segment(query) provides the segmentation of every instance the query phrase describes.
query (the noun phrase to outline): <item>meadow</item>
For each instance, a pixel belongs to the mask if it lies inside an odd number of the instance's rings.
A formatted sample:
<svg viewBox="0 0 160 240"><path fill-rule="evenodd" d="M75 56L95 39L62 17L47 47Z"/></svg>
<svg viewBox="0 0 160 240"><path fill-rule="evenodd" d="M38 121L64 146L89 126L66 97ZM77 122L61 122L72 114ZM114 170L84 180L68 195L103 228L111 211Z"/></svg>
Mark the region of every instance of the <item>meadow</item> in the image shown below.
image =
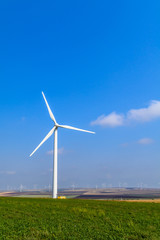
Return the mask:
<svg viewBox="0 0 160 240"><path fill-rule="evenodd" d="M84 200L74 199L59 200L31 198L18 198L0 197L0 238L5 240L12 239L23 240L28 239L32 240L36 239L40 240L41 239L80 239L87 240L91 239L126 240L142 240L140 239L156 240L160 239L160 204L156 203L129 202L117 201Z"/></svg>

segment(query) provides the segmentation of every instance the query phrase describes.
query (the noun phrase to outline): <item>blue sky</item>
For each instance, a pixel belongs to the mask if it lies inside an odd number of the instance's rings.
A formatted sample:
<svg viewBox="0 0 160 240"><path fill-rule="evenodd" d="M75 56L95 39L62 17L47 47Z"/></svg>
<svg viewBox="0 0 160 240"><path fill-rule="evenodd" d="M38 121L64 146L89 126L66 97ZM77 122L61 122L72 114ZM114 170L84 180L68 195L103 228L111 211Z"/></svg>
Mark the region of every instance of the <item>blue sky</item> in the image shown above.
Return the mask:
<svg viewBox="0 0 160 240"><path fill-rule="evenodd" d="M0 128L1 139L0 150L0 189L20 187L20 183L28 188L33 187L43 187L52 183L52 154L53 138L49 139L33 157L29 158L30 154L52 127L52 122L49 117L41 92L43 90L58 122L90 130L96 131L96 135L60 129L59 134L59 154L58 185L62 188L74 185L78 187L139 186L160 187L160 176L159 172L160 166L160 91L160 5L159 1L124 1L48 1L4 1L0 3L0 82L1 86L0 103L0 117L1 121Z"/></svg>

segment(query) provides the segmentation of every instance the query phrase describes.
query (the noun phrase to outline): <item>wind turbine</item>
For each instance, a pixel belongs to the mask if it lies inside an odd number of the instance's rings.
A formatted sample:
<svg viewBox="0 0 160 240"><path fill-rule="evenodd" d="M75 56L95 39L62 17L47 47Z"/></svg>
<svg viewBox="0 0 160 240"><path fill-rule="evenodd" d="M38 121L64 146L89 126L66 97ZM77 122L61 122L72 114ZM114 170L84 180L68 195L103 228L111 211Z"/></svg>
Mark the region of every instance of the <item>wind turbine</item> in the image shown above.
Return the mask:
<svg viewBox="0 0 160 240"><path fill-rule="evenodd" d="M53 198L57 198L57 169L58 151L58 129L59 127L62 128L74 130L85 132L92 133L94 134L95 132L85 130L77 128L70 126L64 125L60 125L57 123L55 118L51 110L43 92L42 93L42 94L46 104L50 117L53 121L54 122L54 126L42 141L37 147L30 155L30 157L34 154L43 143L54 133L54 159L53 170L54 168L53 177L53 187L52 196Z"/></svg>

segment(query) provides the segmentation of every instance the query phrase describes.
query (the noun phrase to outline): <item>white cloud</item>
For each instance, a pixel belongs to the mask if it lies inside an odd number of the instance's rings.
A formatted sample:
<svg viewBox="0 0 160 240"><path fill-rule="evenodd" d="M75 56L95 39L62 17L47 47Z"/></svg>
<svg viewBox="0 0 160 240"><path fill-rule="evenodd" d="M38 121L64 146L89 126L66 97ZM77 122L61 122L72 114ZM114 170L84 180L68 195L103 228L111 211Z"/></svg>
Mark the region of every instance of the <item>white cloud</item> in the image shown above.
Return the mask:
<svg viewBox="0 0 160 240"><path fill-rule="evenodd" d="M0 171L0 174L11 175L13 175L17 173L14 171Z"/></svg>
<svg viewBox="0 0 160 240"><path fill-rule="evenodd" d="M115 127L124 125L124 116L116 113L114 112L112 112L112 113L106 116L104 115L102 115L96 119L97 120L91 122L91 125L98 125L106 127L108 126L109 127Z"/></svg>
<svg viewBox="0 0 160 240"><path fill-rule="evenodd" d="M137 143L139 144L146 145L153 143L153 139L149 138L143 138L139 140L138 141Z"/></svg>
<svg viewBox="0 0 160 240"><path fill-rule="evenodd" d="M155 119L160 118L160 101L152 100L149 105L148 107L144 108L136 109L132 109L127 112L126 115L120 114L115 113L117 112L113 112L108 115L103 115L99 116L96 120L91 122L91 125L97 125L105 127L113 127L122 126L127 124L132 121L143 122L151 121Z"/></svg>
<svg viewBox="0 0 160 240"><path fill-rule="evenodd" d="M64 148L62 147L58 149L58 154L61 155L64 153ZM54 151L52 150L50 150L45 153L48 155L53 155Z"/></svg>
<svg viewBox="0 0 160 240"><path fill-rule="evenodd" d="M134 142L126 143L121 144L122 147L126 147L130 145L137 144L146 145L151 144L155 141L153 139L149 138L143 138L139 139L139 140Z"/></svg>
<svg viewBox="0 0 160 240"><path fill-rule="evenodd" d="M107 179L111 179L112 178L111 174L107 173L106 176Z"/></svg>
<svg viewBox="0 0 160 240"><path fill-rule="evenodd" d="M21 119L23 121L27 120L26 119L26 117L22 116Z"/></svg>
<svg viewBox="0 0 160 240"><path fill-rule="evenodd" d="M157 118L160 118L160 101L151 101L148 107L147 108L135 109L131 109L127 114L127 118L130 120L134 120L142 122L151 121Z"/></svg>
<svg viewBox="0 0 160 240"><path fill-rule="evenodd" d="M17 173L14 171L6 171L7 176L8 175L13 175Z"/></svg>
<svg viewBox="0 0 160 240"><path fill-rule="evenodd" d="M53 150L50 150L45 153L48 155L53 155L54 150L53 152Z"/></svg>
<svg viewBox="0 0 160 240"><path fill-rule="evenodd" d="M62 155L64 152L64 148L62 147L58 149L58 154Z"/></svg>
<svg viewBox="0 0 160 240"><path fill-rule="evenodd" d="M122 143L121 145L122 147L126 147L130 144L126 142L127 143Z"/></svg>

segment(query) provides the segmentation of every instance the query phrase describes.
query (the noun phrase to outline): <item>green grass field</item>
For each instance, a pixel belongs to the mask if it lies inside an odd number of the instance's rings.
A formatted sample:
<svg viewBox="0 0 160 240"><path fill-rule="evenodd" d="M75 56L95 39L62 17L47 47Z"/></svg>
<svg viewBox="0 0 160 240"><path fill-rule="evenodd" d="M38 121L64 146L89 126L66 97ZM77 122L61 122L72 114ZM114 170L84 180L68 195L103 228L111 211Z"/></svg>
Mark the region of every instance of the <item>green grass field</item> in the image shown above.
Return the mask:
<svg viewBox="0 0 160 240"><path fill-rule="evenodd" d="M56 239L60 240L65 239L80 239L84 240L95 239L104 239L115 240L120 239L139 240L143 239L154 240L160 239L160 204L152 203L136 203L116 201L104 201L88 200L68 199L64 200L20 198L14 198L0 197L0 238L5 240L10 239L28 239L32 240L37 239Z"/></svg>

